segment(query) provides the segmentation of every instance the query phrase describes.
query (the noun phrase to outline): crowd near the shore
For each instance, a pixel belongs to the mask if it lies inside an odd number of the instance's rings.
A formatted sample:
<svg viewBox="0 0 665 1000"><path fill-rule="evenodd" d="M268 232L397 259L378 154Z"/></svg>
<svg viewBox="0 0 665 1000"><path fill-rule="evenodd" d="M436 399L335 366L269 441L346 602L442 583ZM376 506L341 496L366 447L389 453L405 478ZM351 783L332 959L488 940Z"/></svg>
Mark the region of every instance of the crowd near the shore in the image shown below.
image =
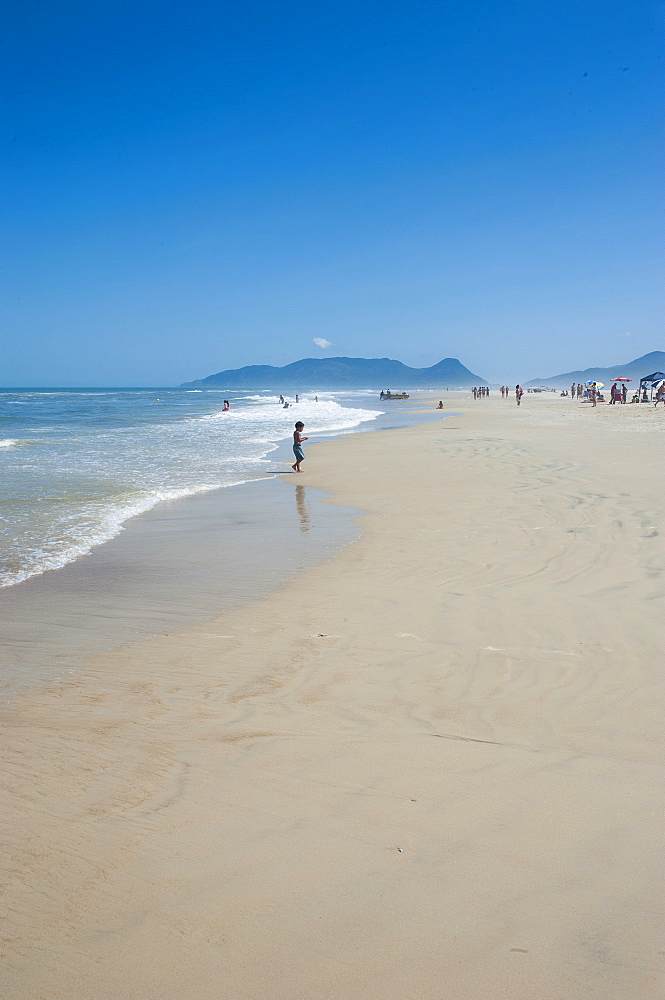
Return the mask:
<svg viewBox="0 0 665 1000"><path fill-rule="evenodd" d="M471 390L474 399L487 398L490 396L490 388L487 386L481 386L479 387L473 386ZM524 392L523 388L519 384L515 386L515 397L517 405L519 406ZM510 388L508 386L502 385L499 390L502 398L508 398L511 392Z"/></svg>
<svg viewBox="0 0 665 1000"><path fill-rule="evenodd" d="M591 402L592 406L607 402L611 405L631 403L648 403L653 401L655 408L660 403L665 404L665 383L654 385L655 391L650 398L646 385L642 385L641 390L636 388L629 402L626 381L612 383L606 397L602 390L604 386L600 383L592 383L584 385L578 383L571 385L570 392L564 391L560 394L575 399Z"/></svg>
<svg viewBox="0 0 665 1000"><path fill-rule="evenodd" d="M564 396L569 395L571 399L585 399L592 402L594 406L598 401L605 402L605 398L602 394L600 385L596 383L585 385L578 383L573 383L570 388L570 394L566 390L560 394ZM613 404L619 403L624 405L627 401L627 387L625 381L620 384L615 383L611 386L609 394L610 398L609 402ZM635 402L639 401L639 393L636 393L632 401ZM644 390L644 400L646 401L646 390Z"/></svg>
<svg viewBox="0 0 665 1000"><path fill-rule="evenodd" d="M665 380L659 384L654 384L651 399L648 394L646 385L642 385L640 389L635 390L629 401L626 380L617 380L611 386L606 397L601 390L605 387L600 383L573 383L569 390L564 390L559 393L563 397L569 397L573 400L580 400L591 403L594 407L599 403L619 404L653 402L656 408L660 402L665 408ZM490 397L490 388L486 386L473 386L471 390L474 400ZM519 407L524 391L518 383L514 390L516 402ZM502 385L499 390L502 398L508 398L512 391L508 386ZM527 392L540 391L536 390L527 389ZM439 408L444 407L440 401Z"/></svg>

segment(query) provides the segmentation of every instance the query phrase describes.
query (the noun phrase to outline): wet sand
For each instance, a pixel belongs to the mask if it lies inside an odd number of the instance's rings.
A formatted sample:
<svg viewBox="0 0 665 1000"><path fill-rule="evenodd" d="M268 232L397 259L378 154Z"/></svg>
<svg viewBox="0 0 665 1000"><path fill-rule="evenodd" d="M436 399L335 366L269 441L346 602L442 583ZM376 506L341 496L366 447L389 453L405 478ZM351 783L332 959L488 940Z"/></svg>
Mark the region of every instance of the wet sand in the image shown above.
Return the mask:
<svg viewBox="0 0 665 1000"><path fill-rule="evenodd" d="M518 411L513 400L445 401L461 415L422 427L349 437L310 448L299 484L325 489L336 503L364 510L361 538L326 563L306 570L273 594L192 627L136 642L92 660L68 682L28 692L2 712L3 814L3 995L9 998L165 998L437 1000L651 1000L662 995L662 827L663 415L645 407L589 407L556 397L528 395Z"/></svg>
<svg viewBox="0 0 665 1000"><path fill-rule="evenodd" d="M122 533L77 561L9 588L0 588L0 703L12 699L21 688L62 680L73 675L84 659L142 639L180 629L272 592L299 571L328 557L359 535L351 511L321 502L326 494L309 486L288 487L281 477L213 491L162 504L127 523ZM281 471L285 463L274 462L275 471Z"/></svg>

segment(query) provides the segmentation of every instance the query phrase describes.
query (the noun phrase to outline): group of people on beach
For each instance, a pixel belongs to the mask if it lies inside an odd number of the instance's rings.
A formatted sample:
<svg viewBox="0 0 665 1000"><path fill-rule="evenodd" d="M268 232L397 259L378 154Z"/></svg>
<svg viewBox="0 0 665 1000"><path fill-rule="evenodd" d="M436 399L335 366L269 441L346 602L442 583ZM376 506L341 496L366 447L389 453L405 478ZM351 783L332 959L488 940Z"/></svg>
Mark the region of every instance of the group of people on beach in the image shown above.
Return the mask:
<svg viewBox="0 0 665 1000"><path fill-rule="evenodd" d="M471 391L474 399L490 397L490 391L489 387L477 387L473 386ZM520 405L522 396L524 391L519 384L515 386L515 394L517 405ZM510 393L510 390L508 386L502 385L500 388L501 397L507 399Z"/></svg>
<svg viewBox="0 0 665 1000"><path fill-rule="evenodd" d="M596 405L599 400L604 401L604 397L601 396L600 386L593 384L585 386L579 383L572 383L570 390L570 399L586 399L592 402L592 405ZM611 386L610 393L610 403L614 404L618 403L625 404L627 400L627 388L625 382L620 385L616 382Z"/></svg>
<svg viewBox="0 0 665 1000"><path fill-rule="evenodd" d="M591 402L594 407L599 401L604 402L604 397L602 396L600 386L593 384L586 386L579 383L572 383L570 390L570 398L574 400L577 399L585 399ZM625 382L620 385L615 382L610 389L610 404L625 404L627 400L627 388Z"/></svg>
<svg viewBox="0 0 665 1000"><path fill-rule="evenodd" d="M619 384L614 382L610 390L610 404L625 404L627 397L627 390L626 383Z"/></svg>
<svg viewBox="0 0 665 1000"><path fill-rule="evenodd" d="M571 385L570 392L564 391L560 394L575 399L591 402L592 406L606 401L599 384L592 383L588 385L576 384ZM609 390L609 405L624 404L628 402L628 393L626 381L620 383L614 382ZM650 402L646 386L642 386L642 392L641 397L639 389L634 391L630 403ZM654 406L657 406L659 401L665 403L665 389L662 387L656 391Z"/></svg>
<svg viewBox="0 0 665 1000"><path fill-rule="evenodd" d="M474 399L485 398L490 397L490 388L486 386L477 387L475 386L471 389ZM507 399L511 391L508 386L502 385L500 388L501 397ZM515 394L519 404L523 391L518 384L515 388Z"/></svg>

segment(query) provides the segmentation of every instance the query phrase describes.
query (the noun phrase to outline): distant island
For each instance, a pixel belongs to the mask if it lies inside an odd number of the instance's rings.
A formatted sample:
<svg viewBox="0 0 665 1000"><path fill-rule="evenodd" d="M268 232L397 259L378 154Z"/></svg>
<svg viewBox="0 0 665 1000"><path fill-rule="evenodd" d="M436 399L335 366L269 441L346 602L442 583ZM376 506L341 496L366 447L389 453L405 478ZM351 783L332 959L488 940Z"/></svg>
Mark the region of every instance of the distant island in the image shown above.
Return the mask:
<svg viewBox="0 0 665 1000"><path fill-rule="evenodd" d="M223 371L205 378L181 384L180 388L285 388L304 387L326 389L351 388L369 388L398 390L402 388L463 388L477 384L487 384L486 380L468 370L457 358L446 358L430 368L411 368L398 361L386 358L380 359L340 358L304 359L282 367L261 365Z"/></svg>
<svg viewBox="0 0 665 1000"><path fill-rule="evenodd" d="M643 377L653 373L665 371L665 352L659 351L654 351L625 364L608 367L599 367L573 371L550 377L534 379L524 384L528 387L539 385L566 388L573 383L584 383L588 381L599 381L608 384L615 378L622 376L637 382Z"/></svg>

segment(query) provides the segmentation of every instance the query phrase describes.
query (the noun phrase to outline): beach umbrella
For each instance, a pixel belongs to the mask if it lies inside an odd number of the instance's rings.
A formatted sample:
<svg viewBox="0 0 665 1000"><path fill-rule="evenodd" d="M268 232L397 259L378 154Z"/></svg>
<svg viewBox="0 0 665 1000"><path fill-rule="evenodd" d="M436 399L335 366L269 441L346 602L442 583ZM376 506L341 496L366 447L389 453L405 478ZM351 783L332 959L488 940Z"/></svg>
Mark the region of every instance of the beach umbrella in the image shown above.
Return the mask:
<svg viewBox="0 0 665 1000"><path fill-rule="evenodd" d="M587 387L600 389L599 388L604 388L604 383L596 381L589 381L585 383Z"/></svg>
<svg viewBox="0 0 665 1000"><path fill-rule="evenodd" d="M615 382L630 382L633 380L632 379L625 377L617 377L612 380Z"/></svg>

